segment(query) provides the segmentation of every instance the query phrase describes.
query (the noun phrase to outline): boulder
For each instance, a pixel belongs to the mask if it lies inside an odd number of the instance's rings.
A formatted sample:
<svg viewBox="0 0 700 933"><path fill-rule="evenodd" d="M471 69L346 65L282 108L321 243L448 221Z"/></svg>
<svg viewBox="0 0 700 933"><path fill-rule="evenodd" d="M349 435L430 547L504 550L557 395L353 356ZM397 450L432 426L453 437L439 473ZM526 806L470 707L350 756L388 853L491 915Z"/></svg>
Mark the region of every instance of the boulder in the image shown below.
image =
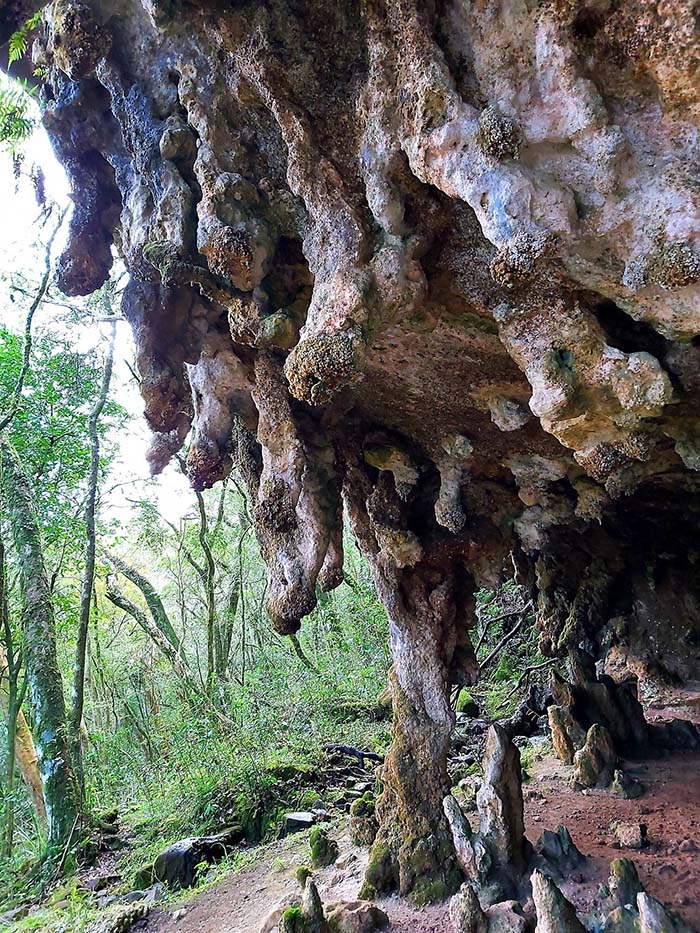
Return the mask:
<svg viewBox="0 0 700 933"><path fill-rule="evenodd" d="M509 900L489 906L485 912L488 919L488 933L524 933L528 928L528 922L520 904L513 900Z"/></svg>
<svg viewBox="0 0 700 933"><path fill-rule="evenodd" d="M621 847L639 850L648 845L647 830L646 824L632 821L617 820L610 823L610 830L615 840Z"/></svg>
<svg viewBox="0 0 700 933"><path fill-rule="evenodd" d="M480 712L479 706L474 700L469 692L463 688L458 695L456 705L456 712L461 713L471 718L478 717Z"/></svg>
<svg viewBox="0 0 700 933"><path fill-rule="evenodd" d="M370 791L366 790L361 798L354 801L350 808L350 817L349 830L351 839L354 845L368 847L373 843L378 831L378 823L375 813L375 798Z"/></svg>
<svg viewBox="0 0 700 933"><path fill-rule="evenodd" d="M617 769L614 773L611 788L614 793L625 799L638 799L643 793L643 786L638 780L630 776L624 771Z"/></svg>
<svg viewBox="0 0 700 933"><path fill-rule="evenodd" d="M443 801L443 809L450 828L457 858L467 877L474 882L480 880L480 875L474 843L474 835L468 821L462 812L454 795L448 794Z"/></svg>
<svg viewBox="0 0 700 933"><path fill-rule="evenodd" d="M357 900L350 902L342 902L329 905L327 909L327 917L328 927L331 933L369 933L373 931L385 929L389 924L389 919L386 913L368 901L362 900Z"/></svg>
<svg viewBox="0 0 700 933"><path fill-rule="evenodd" d="M639 933L639 918L636 910L626 907L617 907L606 916L603 926L603 933Z"/></svg>
<svg viewBox="0 0 700 933"><path fill-rule="evenodd" d="M258 929L258 933L276 933L279 929L281 920L286 910L291 907L300 907L300 898L296 893L292 894L290 893L277 903L267 915L262 922Z"/></svg>
<svg viewBox="0 0 700 933"><path fill-rule="evenodd" d="M318 821L318 815L310 811L295 811L286 813L283 820L282 833L284 836L294 833L309 829Z"/></svg>
<svg viewBox="0 0 700 933"><path fill-rule="evenodd" d="M535 869L531 877L533 901L535 905L537 920L535 933L586 933L584 926L578 919L573 905L567 900L554 882L540 871Z"/></svg>
<svg viewBox="0 0 700 933"><path fill-rule="evenodd" d="M545 859L550 867L562 878L566 876L582 862L584 857L575 845L567 828L561 825L554 831L544 830L535 845L535 851L541 858Z"/></svg>
<svg viewBox="0 0 700 933"><path fill-rule="evenodd" d="M611 781L617 759L615 749L609 732L606 727L596 723L588 731L585 744L574 756L574 783L587 788L598 786L607 786Z"/></svg>
<svg viewBox="0 0 700 933"><path fill-rule="evenodd" d="M638 895L644 891L634 862L626 858L612 860L610 867L610 876L608 882L608 886L612 900L618 907L632 906L636 904Z"/></svg>
<svg viewBox="0 0 700 933"><path fill-rule="evenodd" d="M482 909L474 887L470 883L465 883L460 888L458 892L450 899L449 914L455 933L488 933L489 926L488 917Z"/></svg>
<svg viewBox="0 0 700 933"><path fill-rule="evenodd" d="M328 929L320 896L315 882L311 876L308 876L305 881L301 902L301 910L304 921L304 933L327 933Z"/></svg>
<svg viewBox="0 0 700 933"><path fill-rule="evenodd" d="M585 742L586 733L574 718L566 706L552 705L547 710L553 748L556 755L564 763L570 766L573 762L575 753Z"/></svg>
<svg viewBox="0 0 700 933"><path fill-rule="evenodd" d="M314 826L310 832L309 840L311 852L311 863L313 868L322 868L334 863L338 856L339 851L337 842L329 836L328 831L320 826Z"/></svg>
<svg viewBox="0 0 700 933"><path fill-rule="evenodd" d="M488 731L484 764L483 782L477 794L477 805L480 817L481 834L499 864L512 866L518 872L524 870L526 861L526 848L524 832L524 821L520 753L503 728L494 723Z"/></svg>
<svg viewBox="0 0 700 933"><path fill-rule="evenodd" d="M244 829L236 825L218 834L181 840L168 847L160 853L154 862L149 882L157 881L176 888L190 887L195 883L197 866L203 863L212 864L224 857L232 847L244 838ZM148 866L139 872L140 880L145 882L149 873Z"/></svg>

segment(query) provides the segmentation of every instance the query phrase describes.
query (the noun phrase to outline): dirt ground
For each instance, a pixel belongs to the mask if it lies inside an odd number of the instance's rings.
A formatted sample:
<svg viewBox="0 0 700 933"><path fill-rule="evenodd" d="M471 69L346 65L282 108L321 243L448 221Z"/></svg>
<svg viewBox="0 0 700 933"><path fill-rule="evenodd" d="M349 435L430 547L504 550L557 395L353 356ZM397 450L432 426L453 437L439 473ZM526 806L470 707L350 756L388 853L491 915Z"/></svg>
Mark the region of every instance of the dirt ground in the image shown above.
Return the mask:
<svg viewBox="0 0 700 933"><path fill-rule="evenodd" d="M543 829L565 824L579 848L588 858L564 889L582 913L596 909L599 884L607 879L610 861L623 855L633 858L649 893L677 911L694 931L700 931L700 754L686 754L653 761L628 762L626 769L645 784L645 794L637 800L623 800L603 791L575 792L568 787L568 769L549 758L533 768L532 780L525 786L527 835L533 842ZM263 919L275 905L298 890L293 869L309 860L306 838L294 837L260 849L260 860L186 903L184 915L174 920L174 909L156 910L133 928L142 933L257 933ZM338 834L341 854L337 864L315 874L324 903L357 897L368 853L351 846L345 827ZM452 933L445 906L417 910L395 897L378 903L391 917L391 930L403 933ZM649 846L638 853L616 847L609 826L614 818L647 823Z"/></svg>

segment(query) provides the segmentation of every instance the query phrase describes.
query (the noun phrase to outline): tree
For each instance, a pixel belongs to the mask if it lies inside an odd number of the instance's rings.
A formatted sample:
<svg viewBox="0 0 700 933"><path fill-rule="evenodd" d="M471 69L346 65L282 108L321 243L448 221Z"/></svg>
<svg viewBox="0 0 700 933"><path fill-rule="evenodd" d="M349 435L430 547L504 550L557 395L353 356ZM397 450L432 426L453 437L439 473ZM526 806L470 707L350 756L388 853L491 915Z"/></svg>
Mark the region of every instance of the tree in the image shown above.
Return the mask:
<svg viewBox="0 0 700 933"><path fill-rule="evenodd" d="M57 850L69 845L74 835L80 814L80 793L73 767L68 738L66 711L61 673L58 667L53 606L41 541L41 534L32 502L29 484L16 452L6 437L0 440L2 474L2 488L13 538L20 579L24 644L24 658L38 743L39 765L46 803L48 824L48 841L50 849Z"/></svg>

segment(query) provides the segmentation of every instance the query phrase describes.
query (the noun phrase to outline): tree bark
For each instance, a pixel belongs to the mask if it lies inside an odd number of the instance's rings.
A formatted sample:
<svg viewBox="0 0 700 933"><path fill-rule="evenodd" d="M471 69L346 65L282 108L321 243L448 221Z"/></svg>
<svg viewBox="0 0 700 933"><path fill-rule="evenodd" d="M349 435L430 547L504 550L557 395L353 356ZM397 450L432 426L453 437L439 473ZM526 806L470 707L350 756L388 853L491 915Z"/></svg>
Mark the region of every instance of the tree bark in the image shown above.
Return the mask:
<svg viewBox="0 0 700 933"><path fill-rule="evenodd" d="M201 693L201 689L188 665L171 641L155 622L121 591L118 586L114 575L110 575L107 580L106 597L116 606L129 614L137 623L164 655L177 675L187 687L197 694Z"/></svg>
<svg viewBox="0 0 700 933"><path fill-rule="evenodd" d="M143 595L156 628L167 641L177 654L184 658L184 651L182 642L174 629L160 597L150 582L138 571L129 565L121 558L114 554L105 551L106 557L112 565L140 590Z"/></svg>
<svg viewBox="0 0 700 933"><path fill-rule="evenodd" d="M38 756L33 738L24 714L21 708L16 711L15 720L13 748L13 760L16 762L31 798L38 821L42 824L46 824L46 808L44 799L40 773L38 767ZM12 715L12 708L11 697L8 690L3 686L0 690L0 704L8 718L8 744L10 733L10 719ZM0 672L7 664L7 659L3 648L0 644ZM8 773L10 760L8 753Z"/></svg>
<svg viewBox="0 0 700 933"><path fill-rule="evenodd" d="M87 645L95 572L96 544L96 507L100 460L100 442L98 428L99 420L107 400L112 376L114 346L116 325L112 323L111 332L100 392L89 417L89 435L91 454L90 470L85 508L85 529L86 539L85 562L81 584L80 607L73 676L73 700L69 724L74 764L82 792L84 793L84 780L82 760L81 726L83 718Z"/></svg>
<svg viewBox="0 0 700 933"><path fill-rule="evenodd" d="M37 520L34 512L29 485L16 453L8 441L4 438L0 443L3 487L19 567L23 609L22 617L25 648L25 664L38 744L39 765L47 813L49 850L63 848L70 843L80 812L80 794L74 771L68 740L66 712L61 675L58 668L53 609Z"/></svg>

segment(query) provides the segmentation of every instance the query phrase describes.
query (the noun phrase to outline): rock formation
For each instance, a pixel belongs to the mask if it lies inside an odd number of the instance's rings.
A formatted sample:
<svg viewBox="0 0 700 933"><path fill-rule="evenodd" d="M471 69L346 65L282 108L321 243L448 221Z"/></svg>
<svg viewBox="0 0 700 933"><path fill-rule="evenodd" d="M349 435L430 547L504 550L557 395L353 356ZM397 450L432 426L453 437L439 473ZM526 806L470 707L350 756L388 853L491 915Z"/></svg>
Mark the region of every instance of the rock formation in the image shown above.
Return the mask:
<svg viewBox="0 0 700 933"><path fill-rule="evenodd" d="M549 0L535 5L508 0L308 0L167 0L64 0L47 8L31 54L41 74L45 126L73 187L75 207L57 281L67 295L89 294L107 279L116 249L130 275L122 308L134 331L154 471L162 468L190 435L187 463L193 486L204 489L235 470L249 486L257 535L270 573L268 612L280 633L294 632L314 606L316 588L331 589L343 581L342 502L390 615L396 743L386 761L371 866L372 884L396 884L422 901L452 893L461 883L444 809L452 687L471 683L477 672L469 639L476 585L494 585L510 567L534 590L544 651L557 655L584 643L596 657L614 649L646 676L684 677L700 662L699 499L700 472L700 134L699 40L693 0ZM38 6L30 0L0 0L0 41Z"/></svg>

